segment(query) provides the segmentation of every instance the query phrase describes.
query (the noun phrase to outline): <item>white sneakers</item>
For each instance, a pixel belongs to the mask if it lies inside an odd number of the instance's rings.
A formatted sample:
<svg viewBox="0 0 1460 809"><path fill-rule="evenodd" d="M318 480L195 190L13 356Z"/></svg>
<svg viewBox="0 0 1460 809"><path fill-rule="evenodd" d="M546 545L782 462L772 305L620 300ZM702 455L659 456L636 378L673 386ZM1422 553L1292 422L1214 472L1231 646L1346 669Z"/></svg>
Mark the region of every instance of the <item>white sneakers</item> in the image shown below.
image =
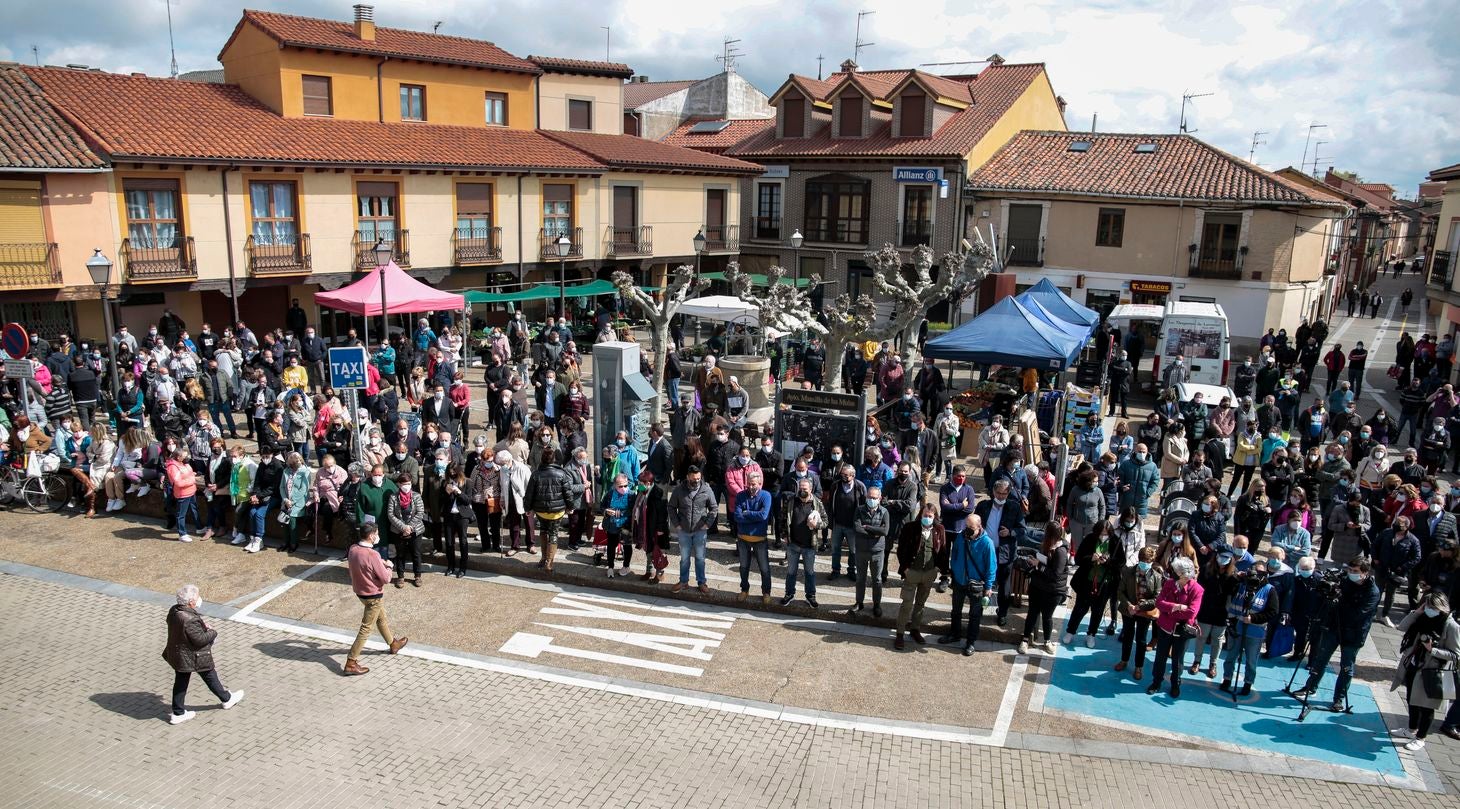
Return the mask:
<svg viewBox="0 0 1460 809"><path fill-rule="evenodd" d="M178 541L184 543L191 543L193 540L191 536L187 534L182 534L178 537Z"/></svg>
<svg viewBox="0 0 1460 809"><path fill-rule="evenodd" d="M109 512L114 511L119 511L125 509L125 499L117 499L109 499L105 510Z"/></svg>
<svg viewBox="0 0 1460 809"><path fill-rule="evenodd" d="M1017 654L1022 655L1027 655L1029 652L1029 644L1027 641L1021 640L1018 645L1017 650Z"/></svg>
<svg viewBox="0 0 1460 809"><path fill-rule="evenodd" d="M126 489L125 494L134 495L138 493L139 489L139 484L133 483Z"/></svg>
<svg viewBox="0 0 1460 809"><path fill-rule="evenodd" d="M175 725L182 724L195 718L197 713L193 711L186 711L181 714L171 714L169 718L170 724Z"/></svg>
<svg viewBox="0 0 1460 809"><path fill-rule="evenodd" d="M137 495L140 497L144 497L151 491L151 486L147 484L142 484L137 491Z"/></svg>
<svg viewBox="0 0 1460 809"><path fill-rule="evenodd" d="M1419 751L1425 747L1425 739L1416 739L1411 740L1404 745L1405 749L1412 752Z"/></svg>
<svg viewBox="0 0 1460 809"><path fill-rule="evenodd" d="M618 576L622 577L630 575L630 568L626 566L618 569Z"/></svg>
<svg viewBox="0 0 1460 809"><path fill-rule="evenodd" d="M1061 639L1061 644L1066 645L1070 644L1073 640L1073 634L1066 631L1063 635Z"/></svg>
<svg viewBox="0 0 1460 809"><path fill-rule="evenodd" d="M230 693L230 699L225 702L221 706L223 710L227 710L235 706L244 698L245 692L242 690L237 690Z"/></svg>
<svg viewBox="0 0 1460 809"><path fill-rule="evenodd" d="M260 536L254 536L244 550L249 553L258 553L262 548L263 538Z"/></svg>
<svg viewBox="0 0 1460 809"><path fill-rule="evenodd" d="M1046 654L1053 656L1056 652L1055 644L1052 640L1048 640L1044 643L1043 648Z"/></svg>
<svg viewBox="0 0 1460 809"><path fill-rule="evenodd" d="M248 537L237 531L235 531L231 543L231 545L237 546L242 545L248 541Z"/></svg>
<svg viewBox="0 0 1460 809"><path fill-rule="evenodd" d="M613 578L618 575L617 569L611 567L607 569L607 578Z"/></svg>
<svg viewBox="0 0 1460 809"><path fill-rule="evenodd" d="M1387 615L1381 620L1385 627L1391 628L1395 628L1395 625L1390 617Z"/></svg>
<svg viewBox="0 0 1460 809"><path fill-rule="evenodd" d="M1087 635L1085 640L1085 644L1086 648L1094 649L1096 645L1096 641L1094 635Z"/></svg>

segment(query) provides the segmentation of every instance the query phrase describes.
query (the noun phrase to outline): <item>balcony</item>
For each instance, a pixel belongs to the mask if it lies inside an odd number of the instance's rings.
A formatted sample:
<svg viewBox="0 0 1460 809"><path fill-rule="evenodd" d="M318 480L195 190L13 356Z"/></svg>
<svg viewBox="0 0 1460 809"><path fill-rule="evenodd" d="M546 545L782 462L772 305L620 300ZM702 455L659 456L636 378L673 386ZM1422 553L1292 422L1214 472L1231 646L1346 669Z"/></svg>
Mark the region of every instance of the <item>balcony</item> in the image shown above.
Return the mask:
<svg viewBox="0 0 1460 809"><path fill-rule="evenodd" d="M1236 258L1227 259L1208 257L1199 259L1190 267L1189 277L1222 280L1241 280L1241 269Z"/></svg>
<svg viewBox="0 0 1460 809"><path fill-rule="evenodd" d="M642 225L637 227L623 228L608 227L605 234L604 256L610 258L628 257L653 255L652 226Z"/></svg>
<svg viewBox="0 0 1460 809"><path fill-rule="evenodd" d="M261 242L251 235L246 239L245 249L250 275L259 276L309 274L312 267L309 234L301 234L296 242L271 244Z"/></svg>
<svg viewBox="0 0 1460 809"><path fill-rule="evenodd" d="M131 238L123 240L120 255L126 279L133 282L192 279L196 277L196 260L193 236L179 237L175 246L165 247L150 247L134 244Z"/></svg>
<svg viewBox="0 0 1460 809"><path fill-rule="evenodd" d="M755 217L753 222L755 239L760 240L780 241L782 237L782 220L778 217Z"/></svg>
<svg viewBox="0 0 1460 809"><path fill-rule="evenodd" d="M561 258L568 259L583 259L583 230L579 226L566 231L542 229L539 232L539 258L543 261L553 261ZM567 236L571 242L568 254L564 257L559 257L557 249L557 241L563 234Z"/></svg>
<svg viewBox="0 0 1460 809"><path fill-rule="evenodd" d="M1007 240L1007 248L1009 252L1007 263L1011 265L1032 266L1043 266L1044 262L1043 250L1045 241L1039 237L1026 238L1010 237Z"/></svg>
<svg viewBox="0 0 1460 809"><path fill-rule="evenodd" d="M352 241L352 247L357 271L367 271L376 268L378 260L374 249L378 238L375 232L356 231ZM395 234L397 238L394 242L385 241L386 245L392 248L392 260L400 267L410 267L409 238L409 231L402 229Z"/></svg>
<svg viewBox="0 0 1460 809"><path fill-rule="evenodd" d="M62 284L56 255L57 247L56 243L0 243L0 288L9 289L55 286Z"/></svg>
<svg viewBox="0 0 1460 809"><path fill-rule="evenodd" d="M704 225L701 231L705 237L706 241L705 252L710 253L739 252L739 244L738 224L722 224L720 225Z"/></svg>
<svg viewBox="0 0 1460 809"><path fill-rule="evenodd" d="M931 221L923 220L905 220L897 222L897 243L899 247L908 248L931 245L933 225Z"/></svg>
<svg viewBox="0 0 1460 809"><path fill-rule="evenodd" d="M1433 265L1429 267L1428 280L1429 285L1443 290L1449 290L1452 282L1455 266L1455 261L1450 251L1436 250L1433 254Z"/></svg>
<svg viewBox="0 0 1460 809"><path fill-rule="evenodd" d="M452 250L455 264L460 266L469 265L496 264L502 262L502 229L498 227L480 228L465 227L454 229L452 235Z"/></svg>

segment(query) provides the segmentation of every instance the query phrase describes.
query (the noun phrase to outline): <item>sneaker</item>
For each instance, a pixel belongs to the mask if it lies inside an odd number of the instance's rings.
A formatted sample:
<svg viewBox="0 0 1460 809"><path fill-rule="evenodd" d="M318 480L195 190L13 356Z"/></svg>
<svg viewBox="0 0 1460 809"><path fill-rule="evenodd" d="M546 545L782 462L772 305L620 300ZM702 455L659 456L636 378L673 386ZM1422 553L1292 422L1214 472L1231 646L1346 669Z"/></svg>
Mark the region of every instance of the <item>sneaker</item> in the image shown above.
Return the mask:
<svg viewBox="0 0 1460 809"><path fill-rule="evenodd" d="M1022 655L1027 655L1029 651L1029 644L1027 641L1021 640L1018 645L1017 650L1017 654Z"/></svg>
<svg viewBox="0 0 1460 809"><path fill-rule="evenodd" d="M1387 615L1381 620L1385 627L1391 628L1395 628L1395 625L1390 617Z"/></svg>
<svg viewBox="0 0 1460 809"><path fill-rule="evenodd" d="M242 545L249 540L247 537L241 533L235 532L232 540L230 544L235 546Z"/></svg>
<svg viewBox="0 0 1460 809"><path fill-rule="evenodd" d="M1310 696L1315 693L1316 689L1307 687L1306 686L1296 691L1292 692L1292 697L1300 699Z"/></svg>
<svg viewBox="0 0 1460 809"><path fill-rule="evenodd" d="M140 497L145 497L151 490L151 486L147 484L142 484L136 493Z"/></svg>
<svg viewBox="0 0 1460 809"><path fill-rule="evenodd" d="M607 578L613 578L618 574L614 568L607 568Z"/></svg>
<svg viewBox="0 0 1460 809"><path fill-rule="evenodd" d="M1404 746L1406 750L1413 752L1419 751L1425 747L1425 740L1416 738L1407 742Z"/></svg>
<svg viewBox="0 0 1460 809"><path fill-rule="evenodd" d="M1115 622L1112 621L1110 625L1105 628L1105 632L1106 636L1114 636L1116 632L1116 627Z"/></svg>
<svg viewBox="0 0 1460 809"><path fill-rule="evenodd" d="M787 594L779 601L779 605L783 607L790 606L794 602L795 598L794 594Z"/></svg>
<svg viewBox="0 0 1460 809"><path fill-rule="evenodd" d="M1413 731L1412 731L1406 727L1400 727L1402 728L1397 728L1390 731L1390 735L1397 738L1403 738L1407 739L1412 737Z"/></svg>
<svg viewBox="0 0 1460 809"><path fill-rule="evenodd" d="M817 601L814 597L808 596L806 599L806 603L813 609L819 609L819 605Z"/></svg>
<svg viewBox="0 0 1460 809"><path fill-rule="evenodd" d="M238 690L231 692L230 699L225 702L221 706L223 710L227 710L235 706L244 698L245 692L242 690Z"/></svg>
<svg viewBox="0 0 1460 809"><path fill-rule="evenodd" d="M183 534L178 537L178 541L184 543L191 543L193 540L191 536L187 534Z"/></svg>
<svg viewBox="0 0 1460 809"><path fill-rule="evenodd" d="M253 538L252 543L247 548L248 553L257 553L261 551L263 546L263 537L257 536Z"/></svg>
<svg viewBox="0 0 1460 809"><path fill-rule="evenodd" d="M1056 652L1056 648L1054 643L1052 640L1048 640L1043 644L1043 648L1046 654L1053 656Z"/></svg>
<svg viewBox="0 0 1460 809"><path fill-rule="evenodd" d="M177 725L184 723L191 720L196 717L196 712L192 711L185 711L181 714L174 714L170 715L169 720L170 724Z"/></svg>
<svg viewBox="0 0 1460 809"><path fill-rule="evenodd" d="M139 486L136 483L132 484L126 489L125 494L129 495L133 495L137 494L139 490Z"/></svg>
<svg viewBox="0 0 1460 809"><path fill-rule="evenodd" d="M1073 640L1073 633L1065 632L1062 637L1060 641L1062 645L1066 645L1070 644Z"/></svg>
<svg viewBox="0 0 1460 809"><path fill-rule="evenodd" d="M1146 689L1145 693L1150 696L1154 696L1159 692L1160 688L1159 683L1154 682Z"/></svg>
<svg viewBox="0 0 1460 809"><path fill-rule="evenodd" d="M1096 645L1096 641L1095 636L1091 635L1087 635L1085 640L1085 644L1086 648L1093 649Z"/></svg>
<svg viewBox="0 0 1460 809"><path fill-rule="evenodd" d="M619 569L618 575L621 577L625 577L630 575L631 571L629 567L623 567Z"/></svg>

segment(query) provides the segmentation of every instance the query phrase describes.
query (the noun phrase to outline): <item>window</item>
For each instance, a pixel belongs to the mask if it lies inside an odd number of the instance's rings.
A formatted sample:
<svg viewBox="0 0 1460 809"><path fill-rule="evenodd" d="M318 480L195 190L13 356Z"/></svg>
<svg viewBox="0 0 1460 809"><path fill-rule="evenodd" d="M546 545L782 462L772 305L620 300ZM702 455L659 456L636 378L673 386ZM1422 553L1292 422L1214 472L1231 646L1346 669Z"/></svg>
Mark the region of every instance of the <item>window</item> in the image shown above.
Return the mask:
<svg viewBox="0 0 1460 809"><path fill-rule="evenodd" d="M726 241L726 231L725 224L727 192L722 188L712 188L706 190L705 224L704 233L711 250L725 249Z"/></svg>
<svg viewBox="0 0 1460 809"><path fill-rule="evenodd" d="M1068 151L1075 152L1088 152L1092 146L1092 142L1088 140L1077 140L1071 142L1068 147Z"/></svg>
<svg viewBox="0 0 1460 809"><path fill-rule="evenodd" d="M489 183L458 183L456 187L456 225L458 238L482 239L489 237L492 226L492 216L493 186Z"/></svg>
<svg viewBox="0 0 1460 809"><path fill-rule="evenodd" d="M400 116L402 120L409 120L422 121L426 120L426 87L419 85L401 84L400 89Z"/></svg>
<svg viewBox="0 0 1460 809"><path fill-rule="evenodd" d="M485 123L490 125L507 126L507 97L505 93L487 92L485 96Z"/></svg>
<svg viewBox="0 0 1460 809"><path fill-rule="evenodd" d="M573 130L592 130L592 102L584 99L568 99L568 129Z"/></svg>
<svg viewBox="0 0 1460 809"><path fill-rule="evenodd" d="M544 184L543 189L543 229L548 236L557 237L568 234L571 239L573 209L572 205L574 186L567 184Z"/></svg>
<svg viewBox="0 0 1460 809"><path fill-rule="evenodd" d="M919 185L904 186L903 208L900 224L900 238L899 245L903 247L911 247L919 245L930 245L931 241L933 199L933 190L931 186Z"/></svg>
<svg viewBox="0 0 1460 809"><path fill-rule="evenodd" d="M256 244L271 246L291 246L298 243L298 230L295 186L294 182L251 182L249 187L253 237Z"/></svg>
<svg viewBox="0 0 1460 809"><path fill-rule="evenodd" d="M875 285L873 281L873 272L862 260L850 260L848 264L848 290L853 301L864 294L875 295Z"/></svg>
<svg viewBox="0 0 1460 809"><path fill-rule="evenodd" d="M1233 275L1239 271L1236 265L1241 218L1240 214L1229 214L1213 215L1209 214L1204 219L1197 269L1203 273L1216 273L1224 275Z"/></svg>
<svg viewBox="0 0 1460 809"><path fill-rule="evenodd" d="M328 116L332 115L332 85L331 78L327 76L305 75L301 77L302 87L303 115Z"/></svg>
<svg viewBox="0 0 1460 809"><path fill-rule="evenodd" d="M921 92L904 92L899 98L900 112L898 135L905 137L923 137L925 133L926 98Z"/></svg>
<svg viewBox="0 0 1460 809"><path fill-rule="evenodd" d="M631 232L636 227L638 218L638 188L633 186L613 186L613 225L616 241L618 232Z"/></svg>
<svg viewBox="0 0 1460 809"><path fill-rule="evenodd" d="M805 217L806 229L804 234L807 241L859 244L867 244L867 224L869 183L865 180L845 175L829 175L806 183Z"/></svg>
<svg viewBox="0 0 1460 809"><path fill-rule="evenodd" d="M179 211L179 184L173 180L128 180L123 183L127 219L127 232L133 248L178 248L182 233Z"/></svg>
<svg viewBox="0 0 1460 809"><path fill-rule="evenodd" d="M768 183L757 183L755 223L755 237L761 239L781 239L782 202L782 187L780 183Z"/></svg>
<svg viewBox="0 0 1460 809"><path fill-rule="evenodd" d="M1096 239L1096 246L1122 247L1125 209L1108 208L1099 209Z"/></svg>
<svg viewBox="0 0 1460 809"><path fill-rule="evenodd" d="M804 137L805 131L805 99L799 96L787 96L782 101L782 131L783 137L792 138Z"/></svg>
<svg viewBox="0 0 1460 809"><path fill-rule="evenodd" d="M849 92L842 95L838 101L839 109L839 132L841 137L860 137L862 133L862 120L863 100L861 96Z"/></svg>
<svg viewBox="0 0 1460 809"><path fill-rule="evenodd" d="M358 240L362 247L368 247L380 240L393 245L397 239L398 223L398 197L397 184L390 182L360 182L357 186L357 202Z"/></svg>
<svg viewBox="0 0 1460 809"><path fill-rule="evenodd" d="M624 134L637 137L641 136L640 122L638 116L631 112L625 112L623 116L623 130Z"/></svg>

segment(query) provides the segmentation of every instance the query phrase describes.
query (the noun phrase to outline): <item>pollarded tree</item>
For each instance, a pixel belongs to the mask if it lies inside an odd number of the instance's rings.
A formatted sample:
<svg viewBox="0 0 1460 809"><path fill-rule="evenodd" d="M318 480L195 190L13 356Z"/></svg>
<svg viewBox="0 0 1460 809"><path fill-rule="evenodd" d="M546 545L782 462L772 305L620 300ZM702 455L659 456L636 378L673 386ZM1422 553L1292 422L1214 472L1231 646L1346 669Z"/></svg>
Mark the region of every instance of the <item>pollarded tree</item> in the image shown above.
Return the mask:
<svg viewBox="0 0 1460 809"><path fill-rule="evenodd" d="M917 329L931 307L946 300L951 307L957 307L972 293L995 266L995 254L980 238L969 250L956 250L945 253L940 263L941 271L935 281L932 277L935 256L930 248L921 245L911 251L912 279L906 277L900 252L890 244L866 255L872 265L874 285L879 295L892 300L893 307L888 319L874 324L862 339L889 340L901 335L904 365L911 368L918 360Z"/></svg>
<svg viewBox="0 0 1460 809"><path fill-rule="evenodd" d="M812 275L809 287L799 289L791 282L787 282L785 267L771 266L767 272L768 285L762 290L756 288L750 275L741 271L738 262L729 262L725 275L733 295L740 300L758 308L758 321L763 329L769 328L788 333L806 329L825 336L827 328L819 322L806 289L814 288L821 283L820 275Z"/></svg>
<svg viewBox="0 0 1460 809"><path fill-rule="evenodd" d="M861 343L868 339L878 314L876 304L871 296L863 294L853 300L849 293L842 293L822 312L827 332L825 344L827 353L825 389L830 390L841 390L842 355L848 343Z"/></svg>
<svg viewBox="0 0 1460 809"><path fill-rule="evenodd" d="M632 276L622 271L615 272L610 280L625 300L635 305L651 325L651 349L654 353L653 380L654 397L650 403L650 420L657 420L661 410L661 393L664 383L667 361L667 351L672 350L670 335L670 323L686 301L695 297L710 283L698 275L693 266L681 265L668 274L665 286L657 301L637 286Z"/></svg>

